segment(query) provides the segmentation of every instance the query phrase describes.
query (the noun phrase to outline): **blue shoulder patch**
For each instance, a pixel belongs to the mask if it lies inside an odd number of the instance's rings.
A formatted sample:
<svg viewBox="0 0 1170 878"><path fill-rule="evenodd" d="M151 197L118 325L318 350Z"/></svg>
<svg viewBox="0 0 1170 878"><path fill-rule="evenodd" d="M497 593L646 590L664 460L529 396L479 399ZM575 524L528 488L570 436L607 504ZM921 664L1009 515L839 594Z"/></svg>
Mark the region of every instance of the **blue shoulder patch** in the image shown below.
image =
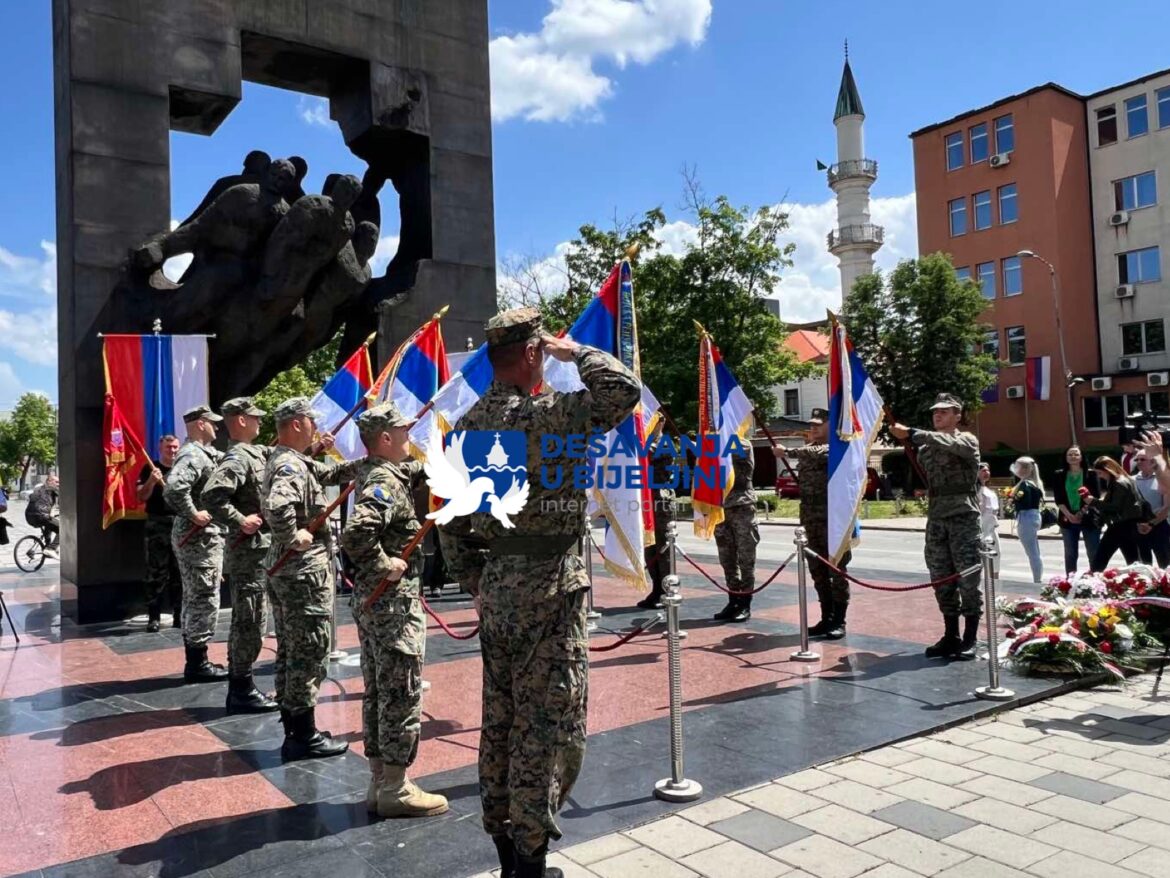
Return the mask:
<svg viewBox="0 0 1170 878"><path fill-rule="evenodd" d="M278 469L277 474L282 475L290 475L296 473L296 468L292 465L288 463L284 464Z"/></svg>

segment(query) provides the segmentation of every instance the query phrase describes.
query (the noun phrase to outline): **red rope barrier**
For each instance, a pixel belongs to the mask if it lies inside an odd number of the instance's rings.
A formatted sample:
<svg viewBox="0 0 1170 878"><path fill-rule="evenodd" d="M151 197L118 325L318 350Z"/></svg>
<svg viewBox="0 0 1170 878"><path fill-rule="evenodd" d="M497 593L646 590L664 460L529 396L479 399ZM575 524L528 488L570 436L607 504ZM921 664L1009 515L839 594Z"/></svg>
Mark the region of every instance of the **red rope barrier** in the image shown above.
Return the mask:
<svg viewBox="0 0 1170 878"><path fill-rule="evenodd" d="M660 622L663 618L662 614L658 614L655 618L644 623L621 637L613 643L602 646L589 646L589 652L607 652L612 651L624 645L629 642L634 638Z"/></svg>
<svg viewBox="0 0 1170 878"><path fill-rule="evenodd" d="M841 569L811 549L805 548L805 554L827 566L831 571L860 586L874 590L890 592L903 592L933 588L937 588L954 582L981 569L981 564L972 566L964 570L935 581L905 586L885 586L863 581Z"/></svg>
<svg viewBox="0 0 1170 878"><path fill-rule="evenodd" d="M431 608L426 600L420 594L420 598L423 607L426 612L439 626L447 635L457 640L470 640L478 635L480 626L477 624L473 630L465 634L460 634L452 630L448 624Z"/></svg>
<svg viewBox="0 0 1170 878"><path fill-rule="evenodd" d="M779 575L795 557L795 552L791 553L781 564L768 580L758 587L749 591L733 591L717 581L681 548L676 546L677 550L687 562L704 576L710 582L720 590L729 595L748 596L758 593L774 582Z"/></svg>

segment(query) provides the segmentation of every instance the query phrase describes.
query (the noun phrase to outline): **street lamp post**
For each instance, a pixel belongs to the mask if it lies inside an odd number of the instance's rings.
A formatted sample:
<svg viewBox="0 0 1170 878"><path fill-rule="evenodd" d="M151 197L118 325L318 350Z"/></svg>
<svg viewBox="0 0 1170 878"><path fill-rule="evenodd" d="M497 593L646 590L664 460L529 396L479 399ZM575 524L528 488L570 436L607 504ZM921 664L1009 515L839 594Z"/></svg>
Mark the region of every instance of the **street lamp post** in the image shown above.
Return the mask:
<svg viewBox="0 0 1170 878"><path fill-rule="evenodd" d="M1061 320L1060 299L1056 270L1053 264L1043 257L1030 250L1021 250L1017 252L1017 257L1038 259L1049 269L1051 284L1055 319L1061 363L1061 369L1066 387L1066 400L1068 411L1071 445L1077 445L1075 427L1075 416L1072 398L1072 388L1074 384L1071 372L1068 367Z"/></svg>

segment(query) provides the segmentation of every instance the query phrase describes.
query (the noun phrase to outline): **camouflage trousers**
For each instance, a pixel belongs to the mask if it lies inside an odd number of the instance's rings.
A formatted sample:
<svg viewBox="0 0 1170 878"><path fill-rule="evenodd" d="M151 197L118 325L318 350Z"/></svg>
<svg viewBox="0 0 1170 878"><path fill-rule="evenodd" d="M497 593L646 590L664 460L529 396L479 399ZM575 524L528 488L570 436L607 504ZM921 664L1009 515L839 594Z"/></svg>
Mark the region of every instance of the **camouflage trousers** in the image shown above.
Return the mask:
<svg viewBox="0 0 1170 878"><path fill-rule="evenodd" d="M273 665L274 673L274 687L273 700L281 704L285 680L285 655L283 641L277 635L276 644L276 653ZM268 606L272 608L273 622L273 632L281 632L283 623L283 612L275 597L270 578L266 583L266 591Z"/></svg>
<svg viewBox="0 0 1170 878"><path fill-rule="evenodd" d="M720 563L723 569L727 588L733 592L751 592L754 587L754 574L757 546L760 541L760 535L754 507L745 505L724 509L724 521L715 527L714 534Z"/></svg>
<svg viewBox="0 0 1170 878"><path fill-rule="evenodd" d="M928 518L925 539L925 561L932 580L938 580L980 564L981 531L979 513L971 512L937 519ZM977 570L958 581L935 588L935 595L942 615L979 616L982 610L981 570Z"/></svg>
<svg viewBox="0 0 1170 878"><path fill-rule="evenodd" d="M850 599L850 586L848 580L842 576L833 572L825 565L814 559L809 559L808 568L811 574L818 599L822 603L848 604ZM803 524L808 540L808 548L824 557L829 558L827 521L816 521ZM851 560L851 555L847 550L837 565L843 571Z"/></svg>
<svg viewBox="0 0 1170 878"><path fill-rule="evenodd" d="M262 647L266 612L266 563L267 547L240 546L228 549L225 560L225 576L228 582L232 601L232 611L228 647L229 672L233 677L250 673Z"/></svg>
<svg viewBox="0 0 1170 878"><path fill-rule="evenodd" d="M173 522L171 518L149 518L145 520L144 547L146 567L145 578L145 597L151 617L156 618L163 603L169 600L175 613L181 613L182 597L182 579L171 541Z"/></svg>
<svg viewBox="0 0 1170 878"><path fill-rule="evenodd" d="M502 588L499 602L485 596L480 635L483 663L483 700L479 762L480 791L485 831L494 836L510 834L519 854L531 855L562 834L555 818L580 774L585 749L588 681L588 636L586 630L586 590L582 589L522 605L509 600L511 589Z"/></svg>
<svg viewBox="0 0 1170 878"><path fill-rule="evenodd" d="M178 545L186 533L188 526L184 519L177 519L172 533L172 541L181 576L183 597L182 610L182 626L184 642L189 646L206 645L213 638L220 605L220 584L222 577L224 543L221 536L198 536L182 547Z"/></svg>
<svg viewBox="0 0 1170 878"><path fill-rule="evenodd" d="M316 704L320 686L327 675L327 659L330 648L330 634L334 583L331 565L316 558L298 568L295 558L269 579L273 602L278 648L276 688L280 706L295 715L311 710Z"/></svg>
<svg viewBox="0 0 1170 878"><path fill-rule="evenodd" d="M416 760L421 729L422 667L424 657L420 654L410 654L394 648L399 637L400 621L389 613L363 612L355 601L354 615L359 635L364 689L362 704L364 750L367 758L379 758L391 765L409 767Z"/></svg>

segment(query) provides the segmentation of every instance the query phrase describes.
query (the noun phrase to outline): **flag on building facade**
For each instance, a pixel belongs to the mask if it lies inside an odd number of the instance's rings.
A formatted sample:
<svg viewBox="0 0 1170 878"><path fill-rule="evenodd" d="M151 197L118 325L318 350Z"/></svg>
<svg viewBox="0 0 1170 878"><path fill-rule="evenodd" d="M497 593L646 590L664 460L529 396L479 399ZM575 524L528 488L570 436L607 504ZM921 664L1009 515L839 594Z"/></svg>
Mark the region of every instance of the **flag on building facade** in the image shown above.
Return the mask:
<svg viewBox="0 0 1170 878"><path fill-rule="evenodd" d="M993 382L981 391L980 397L983 403L987 404L998 403L999 398L998 373Z"/></svg>
<svg viewBox="0 0 1170 878"><path fill-rule="evenodd" d="M723 500L734 484L734 475L729 448L733 434L751 452L750 434L753 426L754 408L723 360L718 348L705 329L696 323L700 335L699 358L699 436L701 443L701 452L696 463L692 492L695 534L705 539L711 538L717 525L724 520ZM718 448L710 437L718 436Z"/></svg>
<svg viewBox="0 0 1170 878"><path fill-rule="evenodd" d="M318 430L334 433L334 444L330 452L334 457L345 460L352 460L365 456L366 452L357 427L356 417L365 407L365 400L372 384L372 372L368 348L374 336L370 336L346 361L312 400L312 408L321 414L317 424ZM356 408L355 416L346 420L348 414Z"/></svg>
<svg viewBox="0 0 1170 878"><path fill-rule="evenodd" d="M883 402L847 335L845 327L830 313L831 330L829 372L828 548L833 563L837 563L857 537L857 513L867 485L869 453L884 418Z"/></svg>
<svg viewBox="0 0 1170 878"><path fill-rule="evenodd" d="M124 518L144 518L143 506L137 498L137 475L151 459L121 411L114 394L107 392L105 396L105 406L102 437L105 463L102 515L102 526L104 530L113 523Z"/></svg>
<svg viewBox="0 0 1170 878"><path fill-rule="evenodd" d="M1045 401L1050 399L1052 378L1051 371L1051 358L1048 356L1026 357L1026 390L1027 398L1031 400Z"/></svg>
<svg viewBox="0 0 1170 878"><path fill-rule="evenodd" d="M368 394L371 406L386 401L393 402L405 416L413 418L450 379L447 355L440 322L447 310L446 306L403 342L374 382ZM425 414L418 425L418 433L428 437L414 449L419 452L433 441L441 441L444 431L432 409Z"/></svg>

